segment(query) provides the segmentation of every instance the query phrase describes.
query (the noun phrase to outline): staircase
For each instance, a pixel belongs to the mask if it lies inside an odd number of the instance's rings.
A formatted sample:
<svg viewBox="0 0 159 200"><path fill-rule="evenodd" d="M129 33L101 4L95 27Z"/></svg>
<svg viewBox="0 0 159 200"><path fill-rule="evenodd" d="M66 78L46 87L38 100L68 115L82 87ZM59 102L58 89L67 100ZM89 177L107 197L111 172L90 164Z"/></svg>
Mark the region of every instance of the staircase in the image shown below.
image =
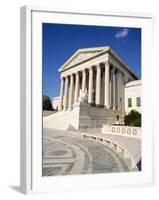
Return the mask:
<svg viewBox="0 0 159 200"><path fill-rule="evenodd" d="M78 113L77 113L74 111L65 111L67 112L61 111L63 112L58 112L54 114L48 115L50 116L43 117L43 126L44 128L48 128L60 130L67 130L74 129L78 129L79 125L79 117Z"/></svg>

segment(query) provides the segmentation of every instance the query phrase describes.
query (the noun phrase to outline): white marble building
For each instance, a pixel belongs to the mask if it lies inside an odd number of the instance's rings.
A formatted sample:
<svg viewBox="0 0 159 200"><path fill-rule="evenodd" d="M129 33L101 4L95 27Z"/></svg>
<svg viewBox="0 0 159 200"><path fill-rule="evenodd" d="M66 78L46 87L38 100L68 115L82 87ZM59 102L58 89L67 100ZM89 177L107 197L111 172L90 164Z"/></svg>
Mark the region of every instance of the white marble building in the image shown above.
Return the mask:
<svg viewBox="0 0 159 200"><path fill-rule="evenodd" d="M52 100L52 108L55 110L59 110L60 102L60 96L56 96L58 97L54 97Z"/></svg>
<svg viewBox="0 0 159 200"><path fill-rule="evenodd" d="M125 114L125 86L128 82L133 81L138 79L136 75L129 68L110 47L98 47L96 48L87 48L78 50L60 67L59 71L61 75L60 99L58 108L59 112L57 115L66 120L65 116L67 116L68 123L72 128L78 129L83 127L87 127L100 126L103 124L108 124L115 123L117 119L122 122ZM50 118L50 126L51 124L51 116Z"/></svg>
<svg viewBox="0 0 159 200"><path fill-rule="evenodd" d="M136 110L141 113L142 112L141 105L142 88L142 85L141 80L134 80L136 81L131 81L125 84L125 112L128 113L132 110ZM60 108L60 96L56 97L55 96L52 100L52 105L55 110L59 110Z"/></svg>
<svg viewBox="0 0 159 200"><path fill-rule="evenodd" d="M128 113L133 109L134 110L136 110L141 113L142 112L141 107L141 103L142 91L142 87L141 80L138 80L130 82L126 84L125 85L125 112Z"/></svg>

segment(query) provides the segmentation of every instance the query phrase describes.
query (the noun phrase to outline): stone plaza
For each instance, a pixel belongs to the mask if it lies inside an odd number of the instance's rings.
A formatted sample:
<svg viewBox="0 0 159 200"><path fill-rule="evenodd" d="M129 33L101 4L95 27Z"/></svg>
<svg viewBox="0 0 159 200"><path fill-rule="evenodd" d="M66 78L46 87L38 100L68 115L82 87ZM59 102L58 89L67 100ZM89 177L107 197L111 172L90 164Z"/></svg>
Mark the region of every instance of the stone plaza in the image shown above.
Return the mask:
<svg viewBox="0 0 159 200"><path fill-rule="evenodd" d="M124 160L121 156L117 154L110 148L108 146L102 145L92 141L82 139L79 133L62 131L50 129L44 129L43 144L43 176L64 175L90 174L99 173L123 172L133 171L130 164L130 160Z"/></svg>

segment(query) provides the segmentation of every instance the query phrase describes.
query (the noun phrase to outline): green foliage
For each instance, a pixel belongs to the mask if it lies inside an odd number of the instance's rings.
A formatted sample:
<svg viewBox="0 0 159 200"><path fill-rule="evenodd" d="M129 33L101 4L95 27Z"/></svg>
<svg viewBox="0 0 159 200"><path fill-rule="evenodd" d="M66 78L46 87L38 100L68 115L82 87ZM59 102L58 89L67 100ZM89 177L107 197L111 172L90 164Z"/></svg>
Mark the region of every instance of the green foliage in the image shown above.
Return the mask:
<svg viewBox="0 0 159 200"><path fill-rule="evenodd" d="M125 114L124 121L126 126L130 126L141 127L141 115L138 111L134 110L130 110L132 111L126 115Z"/></svg>
<svg viewBox="0 0 159 200"><path fill-rule="evenodd" d="M43 110L52 110L52 106L50 98L48 96L44 95L43 98Z"/></svg>

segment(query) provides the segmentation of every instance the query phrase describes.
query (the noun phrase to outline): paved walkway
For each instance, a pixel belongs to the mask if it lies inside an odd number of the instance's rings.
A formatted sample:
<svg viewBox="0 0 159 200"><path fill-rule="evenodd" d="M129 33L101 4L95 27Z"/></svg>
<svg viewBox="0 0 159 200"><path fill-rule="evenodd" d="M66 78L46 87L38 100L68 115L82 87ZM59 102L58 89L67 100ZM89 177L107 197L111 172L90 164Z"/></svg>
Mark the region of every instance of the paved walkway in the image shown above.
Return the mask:
<svg viewBox="0 0 159 200"><path fill-rule="evenodd" d="M79 132L75 131L64 131L49 129L43 129L43 176L63 175L82 174L104 173L117 172L126 172L130 170L125 161L117 154L112 150L104 145L97 143L98 142L82 139L82 138Z"/></svg>
<svg viewBox="0 0 159 200"><path fill-rule="evenodd" d="M111 134L105 134L101 133L101 129L88 129L86 130L82 130L80 131L82 135L85 134L89 136L94 136L98 138L102 138L113 142L113 143L118 145L122 147L128 152L131 154L136 164L140 161L141 157L141 141L140 139L132 138L124 136L120 136Z"/></svg>

